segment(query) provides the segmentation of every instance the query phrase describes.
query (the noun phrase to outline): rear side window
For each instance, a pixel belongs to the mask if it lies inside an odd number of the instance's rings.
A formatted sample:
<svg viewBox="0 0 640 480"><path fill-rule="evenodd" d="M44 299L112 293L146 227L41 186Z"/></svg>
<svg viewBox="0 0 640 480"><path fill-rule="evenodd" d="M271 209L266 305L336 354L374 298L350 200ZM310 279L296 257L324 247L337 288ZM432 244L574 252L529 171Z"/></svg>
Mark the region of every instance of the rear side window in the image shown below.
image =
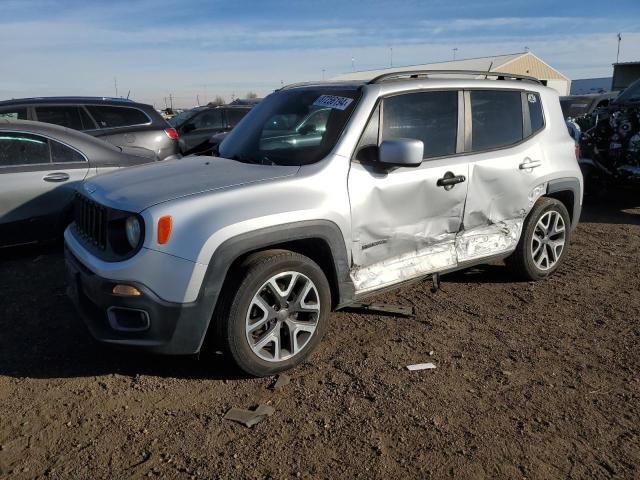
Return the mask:
<svg viewBox="0 0 640 480"><path fill-rule="evenodd" d="M517 91L499 90L501 91L470 91L472 118L472 151L479 151L493 149L508 146L520 142L523 138L523 122L521 93Z"/></svg>
<svg viewBox="0 0 640 480"><path fill-rule="evenodd" d="M50 163L51 159L50 154L49 144L47 139L36 135L12 132L0 132L0 167L45 164Z"/></svg>
<svg viewBox="0 0 640 480"><path fill-rule="evenodd" d="M383 104L383 116L382 141L397 138L408 138L420 140L424 143L424 158L437 157L454 154L456 150L457 129L458 121L458 91L443 91L406 94L385 98Z"/></svg>
<svg viewBox="0 0 640 480"><path fill-rule="evenodd" d="M530 92L526 92L529 111L531 128L531 133L534 134L544 128L544 118L542 108L542 106L539 95L536 93Z"/></svg>
<svg viewBox="0 0 640 480"><path fill-rule="evenodd" d="M82 162L86 161L84 157L77 151L58 142L52 140L50 141L51 147L51 158L54 163L65 163Z"/></svg>
<svg viewBox="0 0 640 480"><path fill-rule="evenodd" d="M99 128L112 128L142 125L150 123L150 119L145 113L135 108L111 106L105 106L87 105L86 107L97 123Z"/></svg>
<svg viewBox="0 0 640 480"><path fill-rule="evenodd" d="M227 116L227 120L230 127L235 127L240 121L248 112L250 110L227 110L226 114Z"/></svg>
<svg viewBox="0 0 640 480"><path fill-rule="evenodd" d="M36 114L38 121L50 123L77 130L86 130L94 127L89 118L81 107L75 106L35 106Z"/></svg>
<svg viewBox="0 0 640 480"><path fill-rule="evenodd" d="M27 107L17 107L19 108L13 107L15 108L0 108L0 118L3 118L13 120L27 120Z"/></svg>

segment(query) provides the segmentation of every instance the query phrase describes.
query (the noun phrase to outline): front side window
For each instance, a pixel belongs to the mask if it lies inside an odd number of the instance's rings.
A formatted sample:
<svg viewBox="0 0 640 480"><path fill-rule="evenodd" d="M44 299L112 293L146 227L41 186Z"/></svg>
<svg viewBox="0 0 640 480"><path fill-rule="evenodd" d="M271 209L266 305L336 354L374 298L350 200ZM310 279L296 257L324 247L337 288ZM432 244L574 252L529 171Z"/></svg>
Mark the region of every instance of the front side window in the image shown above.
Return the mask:
<svg viewBox="0 0 640 480"><path fill-rule="evenodd" d="M0 167L15 166L22 166L42 164L48 164L51 160L49 144L47 139L39 136L30 134L13 132L0 132Z"/></svg>
<svg viewBox="0 0 640 480"><path fill-rule="evenodd" d="M517 143L523 139L523 128L522 99L520 91L498 90L499 91L484 90L470 92L472 120L472 151L480 151L504 147Z"/></svg>
<svg viewBox="0 0 640 480"><path fill-rule="evenodd" d="M104 106L88 105L87 109L96 121L99 128L113 128L140 125L150 123L150 120L145 113L135 108L111 106Z"/></svg>
<svg viewBox="0 0 640 480"><path fill-rule="evenodd" d="M176 128L180 128L196 115L201 109L192 109L181 112L175 116L168 120L170 125Z"/></svg>
<svg viewBox="0 0 640 480"><path fill-rule="evenodd" d="M357 89L339 89L310 87L281 90L269 96L255 107L221 144L219 151L222 157L253 163L291 165L304 165L314 163L325 157L334 146L358 101L360 93Z"/></svg>
<svg viewBox="0 0 640 480"><path fill-rule="evenodd" d="M6 107L4 108L0 108L0 118L12 120L28 120L27 113L27 107Z"/></svg>
<svg viewBox="0 0 640 480"><path fill-rule="evenodd" d="M192 121L195 130L206 129L219 128L223 127L222 110L210 110L202 113L196 116Z"/></svg>
<svg viewBox="0 0 640 480"><path fill-rule="evenodd" d="M82 115L81 108L77 106L36 106L35 110L38 121L58 125L76 130L83 130L92 128L92 125L86 125L88 117Z"/></svg>
<svg viewBox="0 0 640 480"><path fill-rule="evenodd" d="M451 155L456 152L458 117L458 91L438 91L404 94L385 98L383 104L382 141L403 138L416 139L422 141L424 145L424 158L430 158Z"/></svg>

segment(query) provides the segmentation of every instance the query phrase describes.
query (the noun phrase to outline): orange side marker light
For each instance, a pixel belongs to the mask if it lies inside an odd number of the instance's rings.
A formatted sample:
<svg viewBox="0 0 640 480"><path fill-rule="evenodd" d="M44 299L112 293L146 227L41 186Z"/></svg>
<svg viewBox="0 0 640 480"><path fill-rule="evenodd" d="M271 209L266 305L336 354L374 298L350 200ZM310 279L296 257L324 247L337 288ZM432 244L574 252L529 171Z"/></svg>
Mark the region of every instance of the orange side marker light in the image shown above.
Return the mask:
<svg viewBox="0 0 640 480"><path fill-rule="evenodd" d="M172 216L162 216L158 221L157 235L157 239L158 243L162 245L168 243L171 236L172 230Z"/></svg>

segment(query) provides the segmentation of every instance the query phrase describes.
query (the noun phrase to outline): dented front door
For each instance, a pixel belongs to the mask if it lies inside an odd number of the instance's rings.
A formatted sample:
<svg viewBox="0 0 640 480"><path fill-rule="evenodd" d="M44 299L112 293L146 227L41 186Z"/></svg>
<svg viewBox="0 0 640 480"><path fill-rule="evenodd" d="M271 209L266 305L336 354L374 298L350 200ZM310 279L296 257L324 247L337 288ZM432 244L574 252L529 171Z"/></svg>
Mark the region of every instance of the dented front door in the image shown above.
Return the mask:
<svg viewBox="0 0 640 480"><path fill-rule="evenodd" d="M362 292L379 288L432 272L448 269L456 265L454 246L456 234L460 230L468 182L462 182L449 189L438 186L438 180L450 174L468 176L468 164L465 158L452 158L433 161L425 161L419 168L401 168L387 173L376 171L360 163L354 163L351 168L348 185L351 204L353 243L352 253L354 266L352 277L357 291Z"/></svg>
<svg viewBox="0 0 640 480"><path fill-rule="evenodd" d="M348 186L351 204L353 265L351 276L358 293L371 291L434 272L456 267L455 238L460 229L467 191L468 160L459 154L463 148L463 96L456 90L438 91L414 92L386 97L378 104L362 137L349 173ZM408 137L424 143L424 160L419 167L404 167L384 170L376 161L376 148L382 141ZM458 177L462 182L449 185L443 184L443 179ZM374 155L359 155L372 150Z"/></svg>

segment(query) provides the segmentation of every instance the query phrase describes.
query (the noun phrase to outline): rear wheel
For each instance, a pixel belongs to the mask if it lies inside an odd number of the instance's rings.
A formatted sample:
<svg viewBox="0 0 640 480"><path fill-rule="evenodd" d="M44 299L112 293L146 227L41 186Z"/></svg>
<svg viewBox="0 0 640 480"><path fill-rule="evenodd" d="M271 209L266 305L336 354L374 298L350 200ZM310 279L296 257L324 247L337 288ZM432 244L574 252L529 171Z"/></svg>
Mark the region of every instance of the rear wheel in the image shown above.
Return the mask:
<svg viewBox="0 0 640 480"><path fill-rule="evenodd" d="M293 252L282 250L271 250L250 256L243 262L226 292L230 294L216 321L219 322L223 346L240 368L247 373L256 376L266 376L294 367L306 359L320 341L326 329L331 305L330 286L321 268L309 258Z"/></svg>
<svg viewBox="0 0 640 480"><path fill-rule="evenodd" d="M547 277L559 267L565 256L569 241L570 233L570 218L566 207L559 201L552 198L542 197L534 206L524 224L522 234L515 252L507 261L508 265L523 278L531 280L537 280Z"/></svg>

